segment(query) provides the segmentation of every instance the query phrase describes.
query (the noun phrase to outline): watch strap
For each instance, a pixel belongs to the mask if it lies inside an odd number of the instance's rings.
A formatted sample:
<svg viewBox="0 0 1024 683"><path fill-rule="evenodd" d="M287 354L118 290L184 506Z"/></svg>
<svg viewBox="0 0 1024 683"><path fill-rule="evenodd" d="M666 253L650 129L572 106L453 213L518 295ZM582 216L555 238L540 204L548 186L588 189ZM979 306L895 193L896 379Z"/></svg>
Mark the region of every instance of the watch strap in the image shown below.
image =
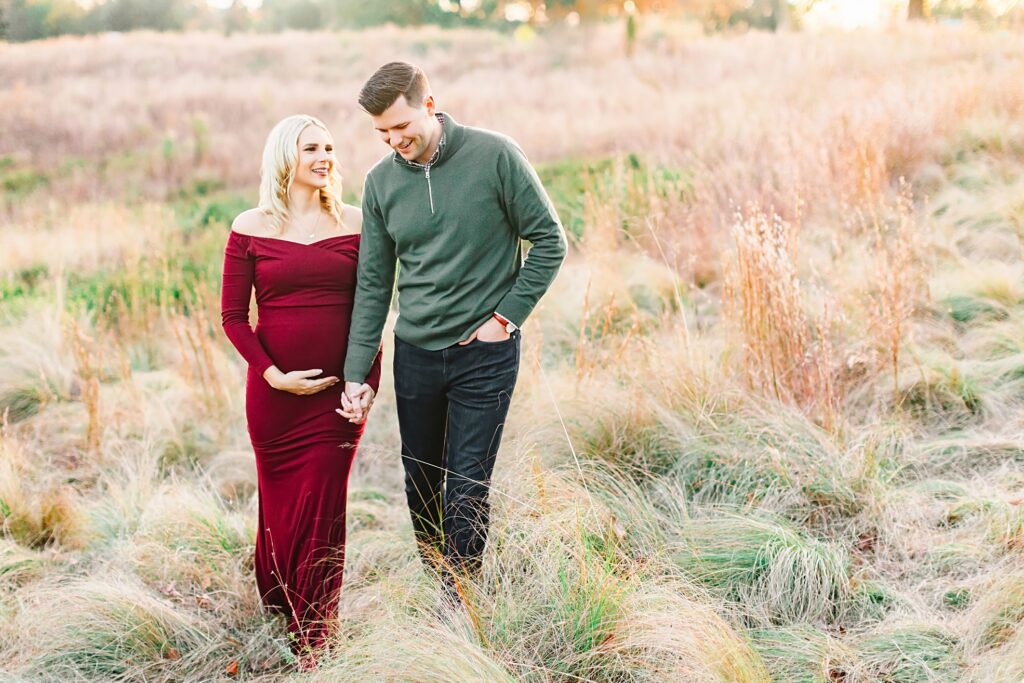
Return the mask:
<svg viewBox="0 0 1024 683"><path fill-rule="evenodd" d="M519 327L497 312L492 313L492 317L502 324L506 331L510 334L515 331Z"/></svg>

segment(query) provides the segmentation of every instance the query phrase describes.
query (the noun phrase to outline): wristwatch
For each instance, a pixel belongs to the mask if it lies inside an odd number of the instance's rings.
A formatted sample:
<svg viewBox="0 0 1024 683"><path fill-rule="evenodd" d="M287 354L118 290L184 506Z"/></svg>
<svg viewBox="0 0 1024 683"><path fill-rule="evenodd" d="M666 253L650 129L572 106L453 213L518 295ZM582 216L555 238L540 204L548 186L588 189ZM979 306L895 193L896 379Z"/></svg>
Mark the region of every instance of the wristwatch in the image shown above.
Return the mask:
<svg viewBox="0 0 1024 683"><path fill-rule="evenodd" d="M511 334L519 328L512 322L500 314L496 312L494 312L492 317L501 323L507 333Z"/></svg>

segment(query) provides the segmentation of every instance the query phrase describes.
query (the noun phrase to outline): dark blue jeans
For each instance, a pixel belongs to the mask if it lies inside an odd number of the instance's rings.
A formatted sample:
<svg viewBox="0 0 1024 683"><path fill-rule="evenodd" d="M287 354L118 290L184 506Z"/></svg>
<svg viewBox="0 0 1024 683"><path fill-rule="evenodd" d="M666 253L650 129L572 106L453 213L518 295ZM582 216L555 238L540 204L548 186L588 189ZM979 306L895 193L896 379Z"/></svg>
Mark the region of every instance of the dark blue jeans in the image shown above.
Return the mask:
<svg viewBox="0 0 1024 683"><path fill-rule="evenodd" d="M506 341L489 343L476 340L465 346L454 345L438 351L428 351L395 338L394 373L407 498L421 555L430 567L430 559L442 556L448 566L476 573L486 542L490 510L488 498L492 473L520 363L521 332L517 331Z"/></svg>

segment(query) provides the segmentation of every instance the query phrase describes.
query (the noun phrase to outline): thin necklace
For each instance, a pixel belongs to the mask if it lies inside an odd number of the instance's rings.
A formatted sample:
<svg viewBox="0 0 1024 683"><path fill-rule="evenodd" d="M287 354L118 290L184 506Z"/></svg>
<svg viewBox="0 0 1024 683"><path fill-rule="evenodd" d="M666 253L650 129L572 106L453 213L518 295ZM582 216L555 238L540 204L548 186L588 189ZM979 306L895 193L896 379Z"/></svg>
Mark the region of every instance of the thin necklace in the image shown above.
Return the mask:
<svg viewBox="0 0 1024 683"><path fill-rule="evenodd" d="M308 239L312 241L315 236L319 223L319 221L323 211L318 208L318 214L313 226L313 227L308 236Z"/></svg>

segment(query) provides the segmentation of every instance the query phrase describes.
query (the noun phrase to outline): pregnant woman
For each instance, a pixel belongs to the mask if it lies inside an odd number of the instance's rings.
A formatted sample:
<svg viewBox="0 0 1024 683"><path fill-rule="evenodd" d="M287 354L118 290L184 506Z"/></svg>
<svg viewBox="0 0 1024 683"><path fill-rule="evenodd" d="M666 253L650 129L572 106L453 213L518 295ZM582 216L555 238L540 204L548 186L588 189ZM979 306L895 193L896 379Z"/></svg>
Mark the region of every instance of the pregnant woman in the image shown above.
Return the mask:
<svg viewBox="0 0 1024 683"><path fill-rule="evenodd" d="M222 288L222 323L227 336L247 362L246 416L258 472L259 517L255 551L255 574L262 601L268 608L286 614L293 649L306 667L312 663L312 652L323 643L331 617L335 614L343 573L348 475L366 420L347 420L336 412L344 386L340 383L347 346L355 288L361 224L360 209L341 203L341 178L336 168L332 138L323 123L313 117L298 115L279 121L268 137L263 154L259 206L236 217L225 248ZM254 331L249 324L250 296L255 287L258 321ZM380 378L380 353L367 380L375 393Z"/></svg>

